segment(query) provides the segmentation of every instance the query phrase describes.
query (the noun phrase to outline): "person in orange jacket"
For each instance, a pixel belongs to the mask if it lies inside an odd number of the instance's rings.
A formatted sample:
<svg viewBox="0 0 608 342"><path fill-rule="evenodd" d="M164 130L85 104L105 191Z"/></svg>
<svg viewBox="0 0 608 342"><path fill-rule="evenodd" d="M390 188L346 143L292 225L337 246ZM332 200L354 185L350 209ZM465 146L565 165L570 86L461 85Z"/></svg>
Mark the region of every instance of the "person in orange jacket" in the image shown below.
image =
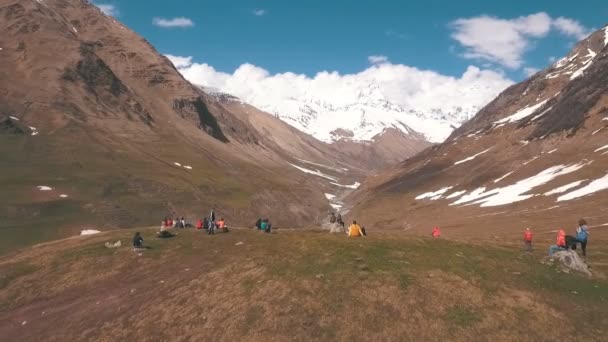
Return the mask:
<svg viewBox="0 0 608 342"><path fill-rule="evenodd" d="M525 251L530 252L532 251L532 244L533 234L530 228L526 228L525 232L524 233L524 245Z"/></svg>
<svg viewBox="0 0 608 342"><path fill-rule="evenodd" d="M434 238L439 238L441 236L441 232L439 228L440 227L434 227L432 231L431 236Z"/></svg>
<svg viewBox="0 0 608 342"><path fill-rule="evenodd" d="M198 219L197 223L196 224L196 229L198 230L203 229L203 221L202 219Z"/></svg>
<svg viewBox="0 0 608 342"><path fill-rule="evenodd" d="M554 252L566 250L566 234L564 229L560 229L558 232L556 240L556 245L554 245L550 246L548 256L552 256Z"/></svg>
<svg viewBox="0 0 608 342"><path fill-rule="evenodd" d="M364 235L359 224L357 224L357 221L353 221L353 223L349 226L348 231L348 237L359 237L364 236Z"/></svg>

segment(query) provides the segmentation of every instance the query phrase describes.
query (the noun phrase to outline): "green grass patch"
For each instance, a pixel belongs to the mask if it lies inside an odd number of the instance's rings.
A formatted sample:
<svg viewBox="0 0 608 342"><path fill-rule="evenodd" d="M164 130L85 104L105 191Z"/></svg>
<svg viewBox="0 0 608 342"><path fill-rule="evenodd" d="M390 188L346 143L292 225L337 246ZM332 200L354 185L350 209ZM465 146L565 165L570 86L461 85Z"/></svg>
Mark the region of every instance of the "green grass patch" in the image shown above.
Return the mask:
<svg viewBox="0 0 608 342"><path fill-rule="evenodd" d="M456 305L449 308L445 314L444 319L451 324L462 327L469 327L482 320L482 315L480 311L463 305Z"/></svg>
<svg viewBox="0 0 608 342"><path fill-rule="evenodd" d="M20 263L18 264L14 264L7 267L2 270L0 274L0 289L3 289L9 286L11 283L24 276L26 276L35 272L39 269L37 266L25 263Z"/></svg>

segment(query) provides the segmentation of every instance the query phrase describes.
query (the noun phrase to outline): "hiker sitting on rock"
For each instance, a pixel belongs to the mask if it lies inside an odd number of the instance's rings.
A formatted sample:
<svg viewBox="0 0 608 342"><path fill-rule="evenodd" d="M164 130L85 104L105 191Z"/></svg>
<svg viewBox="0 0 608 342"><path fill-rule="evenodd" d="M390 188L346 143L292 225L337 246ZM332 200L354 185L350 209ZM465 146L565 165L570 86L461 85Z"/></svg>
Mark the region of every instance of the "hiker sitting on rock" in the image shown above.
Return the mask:
<svg viewBox="0 0 608 342"><path fill-rule="evenodd" d="M139 249L144 248L143 243L143 239L140 234L140 232L136 232L133 238L133 246L134 248Z"/></svg>
<svg viewBox="0 0 608 342"><path fill-rule="evenodd" d="M551 256L556 252L558 251L562 251L566 250L566 245L567 247L566 240L566 235L564 230L560 229L558 232L556 241L556 245L554 245L550 246L549 250L548 255Z"/></svg>
<svg viewBox="0 0 608 342"><path fill-rule="evenodd" d="M349 226L348 231L348 237L359 237L364 236L364 235L361 229L360 225L357 224L356 220L354 220L352 224Z"/></svg>

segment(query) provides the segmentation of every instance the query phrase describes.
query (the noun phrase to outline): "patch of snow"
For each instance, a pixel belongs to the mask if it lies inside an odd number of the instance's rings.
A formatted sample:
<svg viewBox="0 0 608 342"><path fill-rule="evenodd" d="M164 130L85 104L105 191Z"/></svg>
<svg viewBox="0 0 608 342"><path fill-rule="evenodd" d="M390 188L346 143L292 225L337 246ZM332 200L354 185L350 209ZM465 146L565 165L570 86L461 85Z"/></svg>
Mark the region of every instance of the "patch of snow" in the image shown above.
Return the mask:
<svg viewBox="0 0 608 342"><path fill-rule="evenodd" d="M482 207L497 206L522 201L534 196L535 195L524 195L534 188L544 184L559 176L574 172L591 163L592 162L582 163L567 165L559 165L551 167L541 172L536 175L519 181L514 184L504 187L491 190L486 192L484 188L476 189L473 193L464 196L459 200L449 205L455 205L475 201L471 204L478 204Z"/></svg>
<svg viewBox="0 0 608 342"><path fill-rule="evenodd" d="M76 33L78 33L77 29L76 28L72 26L73 31Z"/></svg>
<svg viewBox="0 0 608 342"><path fill-rule="evenodd" d="M91 235L100 233L100 231L91 229L85 229L87 230L82 230L80 235Z"/></svg>
<svg viewBox="0 0 608 342"><path fill-rule="evenodd" d="M603 129L605 127L602 127L598 129L591 134L594 135Z"/></svg>
<svg viewBox="0 0 608 342"><path fill-rule="evenodd" d="M550 196L550 195L562 193L567 191L578 186L586 180L579 180L554 189L548 192L544 193L545 196Z"/></svg>
<svg viewBox="0 0 608 342"><path fill-rule="evenodd" d="M324 194L327 199L330 200L334 199L337 196L332 194L326 193Z"/></svg>
<svg viewBox="0 0 608 342"><path fill-rule="evenodd" d="M497 183L504 179L515 172L516 171L512 171L499 178L493 181L495 183Z"/></svg>
<svg viewBox="0 0 608 342"><path fill-rule="evenodd" d="M530 120L533 121L534 121L543 116L553 108L554 107L549 107L549 108L545 110L539 114L535 116Z"/></svg>
<svg viewBox="0 0 608 342"><path fill-rule="evenodd" d="M593 50L588 49L589 54L586 57L590 58L589 59L585 61L582 67L577 70L571 75L570 80L572 80L579 77L584 74L584 71L590 66L591 66L596 55L596 54Z"/></svg>
<svg viewBox="0 0 608 342"><path fill-rule="evenodd" d="M604 29L605 34L604 41L604 45L607 46L608 44L608 27L607 25Z"/></svg>
<svg viewBox="0 0 608 342"><path fill-rule="evenodd" d="M490 148L472 156L456 162L453 164L456 165L475 159L478 156L487 152L493 148L491 146Z"/></svg>
<svg viewBox="0 0 608 342"><path fill-rule="evenodd" d="M330 203L330 205L333 209L338 210L342 208L342 205L338 204Z"/></svg>
<svg viewBox="0 0 608 342"><path fill-rule="evenodd" d="M31 126L29 126L30 130L32 131L31 134L33 136L39 135L37 134L39 133L35 127Z"/></svg>
<svg viewBox="0 0 608 342"><path fill-rule="evenodd" d="M69 196L66 194L60 194L59 197L63 198L67 198Z"/></svg>
<svg viewBox="0 0 608 342"><path fill-rule="evenodd" d="M568 193L559 197L558 197L557 201L565 201L577 198L584 196L603 190L608 189L608 174L604 175L606 176L600 178L593 181L587 185L581 188Z"/></svg>
<svg viewBox="0 0 608 342"><path fill-rule="evenodd" d="M337 178L332 176L327 175L321 172L317 169L318 170L312 170L308 169L289 163L288 164L297 169L305 173L306 173L318 176L332 181L337 182Z"/></svg>
<svg viewBox="0 0 608 342"><path fill-rule="evenodd" d="M186 166L182 166L187 169L192 170L192 167L188 165L184 165Z"/></svg>
<svg viewBox="0 0 608 342"><path fill-rule="evenodd" d="M608 117L604 117L603 119L602 117L602 121L608 121Z"/></svg>
<svg viewBox="0 0 608 342"><path fill-rule="evenodd" d="M492 193L485 193L486 188L485 187L481 187L474 190L470 193L461 197L460 199L451 204L450 205L450 206L469 202L489 195Z"/></svg>
<svg viewBox="0 0 608 342"><path fill-rule="evenodd" d="M47 186L37 186L38 190L43 191L47 191L54 190L51 187Z"/></svg>
<svg viewBox="0 0 608 342"><path fill-rule="evenodd" d="M547 154L551 154L558 150L557 148L552 150L548 152L547 153Z"/></svg>
<svg viewBox="0 0 608 342"><path fill-rule="evenodd" d="M355 182L355 183L351 185L347 185L339 184L334 182L330 182L330 184L335 185L341 187L347 188L356 189L361 185L359 182Z"/></svg>
<svg viewBox="0 0 608 342"><path fill-rule="evenodd" d="M417 200L426 198L433 199L439 199L434 197L438 196L441 197L441 196L452 188L454 187L450 186L449 187L445 187L433 192L430 192L424 193L414 198Z"/></svg>
<svg viewBox="0 0 608 342"><path fill-rule="evenodd" d="M13 116L9 116L10 119L11 117L11 119L16 121L20 121L21 120Z"/></svg>
<svg viewBox="0 0 608 342"><path fill-rule="evenodd" d="M595 150L594 152L598 152L605 149L608 149L608 145L605 145Z"/></svg>
<svg viewBox="0 0 608 342"><path fill-rule="evenodd" d="M549 100L545 100L532 106L526 107L509 116L502 119L494 122L494 124L501 125L499 124L510 123L515 122L525 118L533 114L547 102Z"/></svg>
<svg viewBox="0 0 608 342"><path fill-rule="evenodd" d="M180 167L182 166L180 163L176 162L173 163L173 164Z"/></svg>
<svg viewBox="0 0 608 342"><path fill-rule="evenodd" d="M298 158L295 158L302 162L312 165L325 168L326 169L334 171L343 173L343 171L348 171L348 169L341 168L337 168L321 164Z"/></svg>
<svg viewBox="0 0 608 342"><path fill-rule="evenodd" d="M526 165L530 163L539 158L539 156L536 156L534 157L530 160L527 161L522 164L523 165L525 166Z"/></svg>
<svg viewBox="0 0 608 342"><path fill-rule="evenodd" d="M458 197L463 194L466 193L466 190L462 190L464 191L458 191L451 194L446 197L446 199L450 199Z"/></svg>

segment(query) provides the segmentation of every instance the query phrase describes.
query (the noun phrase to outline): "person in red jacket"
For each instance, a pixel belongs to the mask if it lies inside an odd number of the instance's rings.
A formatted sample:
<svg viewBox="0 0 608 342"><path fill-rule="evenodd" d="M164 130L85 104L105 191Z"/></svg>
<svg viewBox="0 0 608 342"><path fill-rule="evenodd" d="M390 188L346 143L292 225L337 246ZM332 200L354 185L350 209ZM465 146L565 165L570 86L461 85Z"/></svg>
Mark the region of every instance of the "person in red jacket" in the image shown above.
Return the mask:
<svg viewBox="0 0 608 342"><path fill-rule="evenodd" d="M202 219L198 219L197 223L196 224L196 229L198 230L203 229L203 221Z"/></svg>
<svg viewBox="0 0 608 342"><path fill-rule="evenodd" d="M524 233L524 245L525 251L530 252L532 251L532 244L533 234L530 228L526 228L525 232Z"/></svg>
<svg viewBox="0 0 608 342"><path fill-rule="evenodd" d="M434 227L431 234L433 238L438 238L442 235L441 234L439 227Z"/></svg>

